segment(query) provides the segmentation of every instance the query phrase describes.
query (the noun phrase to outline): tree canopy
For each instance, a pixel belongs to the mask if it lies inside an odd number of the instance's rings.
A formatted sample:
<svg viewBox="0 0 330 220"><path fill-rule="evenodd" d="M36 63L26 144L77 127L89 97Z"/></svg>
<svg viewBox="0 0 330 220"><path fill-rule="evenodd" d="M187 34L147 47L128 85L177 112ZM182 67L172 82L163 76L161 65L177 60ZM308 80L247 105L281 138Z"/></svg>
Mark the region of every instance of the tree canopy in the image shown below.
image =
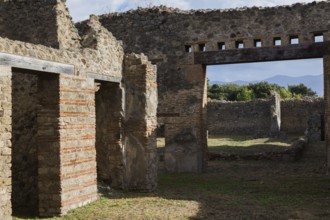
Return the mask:
<svg viewBox="0 0 330 220"><path fill-rule="evenodd" d="M266 99L271 97L271 91L277 91L280 95L282 99L293 98L300 98L308 96L312 97L316 97L318 95L314 91L303 84L295 85L289 85L287 89L283 87L276 84L271 84L267 82L261 82L247 85L227 84L222 85L214 84L208 86L208 97L212 99L220 100L233 101L247 101L255 99Z"/></svg>

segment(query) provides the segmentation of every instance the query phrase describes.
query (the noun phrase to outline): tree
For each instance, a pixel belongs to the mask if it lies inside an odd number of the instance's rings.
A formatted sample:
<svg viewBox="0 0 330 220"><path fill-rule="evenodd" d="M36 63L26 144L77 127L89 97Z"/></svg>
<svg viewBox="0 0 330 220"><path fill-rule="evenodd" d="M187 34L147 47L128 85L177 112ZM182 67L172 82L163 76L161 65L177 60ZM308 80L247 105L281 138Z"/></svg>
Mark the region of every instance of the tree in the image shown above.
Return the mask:
<svg viewBox="0 0 330 220"><path fill-rule="evenodd" d="M301 83L302 84L296 85L290 85L288 86L288 90L295 96L302 96L300 97L308 96L313 97L317 96L317 93L310 88L308 88L308 87Z"/></svg>
<svg viewBox="0 0 330 220"><path fill-rule="evenodd" d="M254 97L253 91L247 88L248 87L243 87L243 89L238 93L237 97L237 101L249 101L253 99Z"/></svg>

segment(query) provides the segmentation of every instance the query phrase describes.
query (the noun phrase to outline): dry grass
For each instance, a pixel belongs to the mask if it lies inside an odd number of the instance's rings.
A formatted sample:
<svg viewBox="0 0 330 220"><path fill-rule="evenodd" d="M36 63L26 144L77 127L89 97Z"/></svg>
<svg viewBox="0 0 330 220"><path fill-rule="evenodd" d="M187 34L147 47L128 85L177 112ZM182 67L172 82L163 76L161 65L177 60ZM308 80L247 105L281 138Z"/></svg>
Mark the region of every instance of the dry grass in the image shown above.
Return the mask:
<svg viewBox="0 0 330 220"><path fill-rule="evenodd" d="M183 219L223 219L227 220L248 219L254 220L263 219L330 219L330 178L324 175L325 169L325 145L321 142L307 148L306 154L300 162L249 161L216 161L210 162L208 172L203 174L160 174L158 191L151 194L111 191L111 194L102 194L97 202L70 212L65 217L56 219L65 219L69 220L78 219L84 220L95 219Z"/></svg>

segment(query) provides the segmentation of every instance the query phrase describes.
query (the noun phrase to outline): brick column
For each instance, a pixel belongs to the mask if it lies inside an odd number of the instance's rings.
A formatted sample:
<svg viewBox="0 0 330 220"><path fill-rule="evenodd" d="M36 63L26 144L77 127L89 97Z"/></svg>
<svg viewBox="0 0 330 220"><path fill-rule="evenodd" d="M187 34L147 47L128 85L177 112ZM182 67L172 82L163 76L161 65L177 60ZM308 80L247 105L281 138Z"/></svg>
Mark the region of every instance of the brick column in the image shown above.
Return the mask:
<svg viewBox="0 0 330 220"><path fill-rule="evenodd" d="M37 136L38 148L38 181L39 203L39 215L42 217L50 217L62 214L61 213L61 200L60 195L61 191L60 180L60 154L59 119L59 76L54 74L55 75L40 75L38 80L39 105L37 114L38 130Z"/></svg>
<svg viewBox="0 0 330 220"><path fill-rule="evenodd" d="M12 95L11 90L12 84L11 80L12 76L12 72L11 67L5 66L0 66L0 219L5 219L3 220L11 219L12 210L11 203L11 150L11 136L12 128L11 124L12 120L11 116L12 114Z"/></svg>
<svg viewBox="0 0 330 220"><path fill-rule="evenodd" d="M70 77L61 75L60 80L59 100L60 106L59 130L60 138L60 163L61 171L60 175L61 185L61 214L65 214L68 211L87 204L97 199L97 192L96 155L95 142L96 130L95 125L96 121L95 116L95 88L93 79L84 79L76 77Z"/></svg>
<svg viewBox="0 0 330 220"><path fill-rule="evenodd" d="M179 91L166 93L167 103L171 104L167 110L173 112L172 115L168 115L165 120L165 137L166 141L165 154L165 166L167 171L172 172L191 172L196 173L203 172L207 166L207 96L207 85L205 69L202 65L181 65L180 67L182 76L187 84L191 85L183 87Z"/></svg>
<svg viewBox="0 0 330 220"><path fill-rule="evenodd" d="M324 65L324 89L325 109L325 116L324 120L325 126L325 138L327 150L327 173L329 176L330 172L330 139L329 141L330 135L330 55L326 55L323 59Z"/></svg>
<svg viewBox="0 0 330 220"><path fill-rule="evenodd" d="M124 74L125 96L124 138L124 142L126 159L125 188L129 190L151 191L155 189L157 185L157 153L156 149L157 107L158 102L157 93L156 71L156 67L151 64L144 55L138 55L133 54L125 56L125 70Z"/></svg>
<svg viewBox="0 0 330 220"><path fill-rule="evenodd" d="M96 168L95 131L95 107L94 100L95 96L94 79L80 79L82 78L54 75L46 77L42 76L39 81L40 103L40 108L38 111L38 144L39 182L38 186L39 190L39 215L43 217L51 217L65 214L70 210L87 204L97 199Z"/></svg>

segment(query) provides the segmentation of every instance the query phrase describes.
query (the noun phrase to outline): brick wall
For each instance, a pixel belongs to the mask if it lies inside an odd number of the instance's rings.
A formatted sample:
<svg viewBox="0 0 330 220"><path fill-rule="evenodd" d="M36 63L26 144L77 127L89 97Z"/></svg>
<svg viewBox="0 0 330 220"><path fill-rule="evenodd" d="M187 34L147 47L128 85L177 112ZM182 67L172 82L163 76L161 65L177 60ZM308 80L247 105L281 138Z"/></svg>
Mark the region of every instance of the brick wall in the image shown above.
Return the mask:
<svg viewBox="0 0 330 220"><path fill-rule="evenodd" d="M0 66L0 91L1 89L0 98L0 171L1 169L0 176L0 219L5 219L3 220L11 219L11 215L12 211L11 206L11 151L12 122L11 118L12 112L12 107L11 100L12 102L11 87L12 84L11 79L12 73L10 67L4 66Z"/></svg>
<svg viewBox="0 0 330 220"><path fill-rule="evenodd" d="M95 132L96 128L95 109L95 91L94 80L90 79L84 79L76 77L71 77L60 75L59 92L59 118L60 152L61 205L62 209L60 214L64 214L70 210L85 205L97 199L96 166Z"/></svg>
<svg viewBox="0 0 330 220"><path fill-rule="evenodd" d="M124 75L125 99L124 134L125 155L126 159L125 169L125 189L132 190L153 191L157 185L157 154L156 150L157 106L157 94L156 71L156 67L149 62L146 56L142 55L130 54L125 57L125 70Z"/></svg>

